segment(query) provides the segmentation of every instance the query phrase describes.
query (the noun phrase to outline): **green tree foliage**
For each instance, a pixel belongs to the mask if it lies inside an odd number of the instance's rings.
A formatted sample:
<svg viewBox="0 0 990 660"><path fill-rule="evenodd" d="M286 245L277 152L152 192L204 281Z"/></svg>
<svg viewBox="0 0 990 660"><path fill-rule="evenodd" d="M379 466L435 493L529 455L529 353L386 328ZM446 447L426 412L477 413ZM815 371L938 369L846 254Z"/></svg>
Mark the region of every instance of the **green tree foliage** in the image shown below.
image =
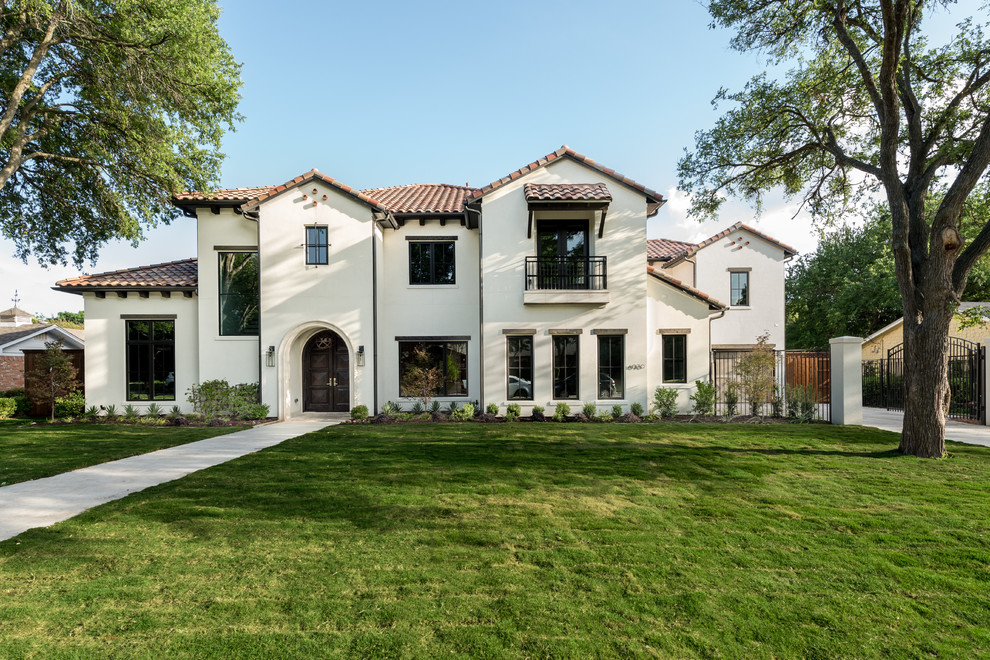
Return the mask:
<svg viewBox="0 0 990 660"><path fill-rule="evenodd" d="M693 195L692 213L713 216L728 195L742 196L759 207L766 192L776 189L800 198L814 216L824 219L841 218L868 195L883 195L891 212L891 245L905 325L906 409L900 450L920 456L943 456L948 393L946 338L949 324L973 267L990 246L990 226L984 217L966 246L960 236L961 217L968 199L985 178L990 159L990 43L983 25L965 16L943 44L926 35L926 17L956 4L948 0L710 0L708 5L714 25L734 29L733 48L763 53L771 66L790 61L795 65L777 79L761 73L738 92L719 91L715 102L730 105L712 129L697 134L694 149L679 162L680 186ZM933 211L927 206L935 195L941 198Z"/></svg>
<svg viewBox="0 0 990 660"><path fill-rule="evenodd" d="M44 263L94 261L101 246L112 239L140 240L143 226L169 221L176 215L169 196L182 189L208 190L215 185L222 156L219 152L222 134L236 122L240 67L216 29L219 9L215 0L12 0L0 3L0 233L14 241L19 258L31 256Z"/></svg>
<svg viewBox="0 0 990 660"><path fill-rule="evenodd" d="M50 317L39 316L34 319L35 323L55 324L61 327L74 328L80 329L84 327L84 311L74 312L62 311Z"/></svg>
<svg viewBox="0 0 990 660"><path fill-rule="evenodd" d="M27 394L30 399L37 403L47 403L50 407L51 415L50 419L54 422L56 410L56 399L73 393L78 389L77 370L72 364L71 358L63 350L63 342L60 340L45 342L46 352L38 356L33 370L26 374Z"/></svg>

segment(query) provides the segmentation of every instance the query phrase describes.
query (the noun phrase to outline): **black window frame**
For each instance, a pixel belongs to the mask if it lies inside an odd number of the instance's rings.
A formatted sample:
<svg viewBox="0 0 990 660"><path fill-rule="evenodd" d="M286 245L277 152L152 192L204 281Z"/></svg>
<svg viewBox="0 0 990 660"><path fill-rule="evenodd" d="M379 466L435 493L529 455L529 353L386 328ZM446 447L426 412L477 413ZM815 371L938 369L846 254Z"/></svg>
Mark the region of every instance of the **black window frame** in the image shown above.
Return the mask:
<svg viewBox="0 0 990 660"><path fill-rule="evenodd" d="M305 228L305 247L306 265L328 265L329 261L328 225L307 225ZM310 233L315 231L317 234L315 237Z"/></svg>
<svg viewBox="0 0 990 660"><path fill-rule="evenodd" d="M750 284L751 280L749 271L730 271L730 306L746 307L750 306ZM737 276L744 276L744 281L741 286L737 286ZM741 301L736 300L737 295L741 295L745 298Z"/></svg>
<svg viewBox="0 0 990 660"><path fill-rule="evenodd" d="M506 396L508 400L517 401L534 401L535 373L533 356L534 350L534 335L506 335ZM517 396L520 389L518 384L514 392L511 388L511 379L514 375L517 379L517 383L528 380L529 384L528 396ZM512 343L526 340L529 344L528 355L518 350L513 355ZM529 360L528 368L522 362L527 356ZM525 379L522 377L527 368L529 378Z"/></svg>
<svg viewBox="0 0 990 660"><path fill-rule="evenodd" d="M218 315L218 336L225 337L260 337L260 256L258 251L238 250L218 251L217 271L218 275L218 303L217 307ZM225 303L232 298L245 297L244 293L232 293L224 291L224 270L223 263L226 255L252 255L257 262L257 277L255 283L255 292L257 309L254 313L257 318L254 331L236 333L232 332L225 332L224 317Z"/></svg>
<svg viewBox="0 0 990 660"><path fill-rule="evenodd" d="M625 336L620 334L600 334L598 338L598 382L596 386L599 400L613 400L625 398L624 393L625 351ZM610 359L608 364L603 364L603 344L613 343L618 342L619 364L613 364ZM615 393L602 397L602 384L603 376L608 376L611 381L615 383ZM616 378L615 371L618 375Z"/></svg>
<svg viewBox="0 0 990 660"><path fill-rule="evenodd" d="M175 319L126 319L124 323L125 353L125 400L129 401L153 403L159 401L176 401L176 393L175 365L176 359L176 324ZM150 376L146 398L137 398L132 395L132 347L146 347L148 352L148 360ZM171 359L172 393L171 397L164 396L158 397L156 393L156 380L155 375L156 369L157 349L168 348L171 352ZM149 323L149 339L132 339L131 323ZM171 339L157 339L156 323L171 324Z"/></svg>
<svg viewBox="0 0 990 660"><path fill-rule="evenodd" d="M661 369L662 383L687 383L687 334L670 333L662 335L662 362ZM681 377L677 378L675 372L672 378L668 378L669 366L671 370L680 367ZM678 342L680 344L679 355L675 354Z"/></svg>
<svg viewBox="0 0 990 660"><path fill-rule="evenodd" d="M456 285L456 240L430 240L428 241L409 241L409 249L408 253L409 261L409 284L417 286L447 286ZM449 248L450 252L449 258L451 266L449 273L451 278L447 281L438 276L438 265L443 263L437 259L437 252L439 247ZM419 279L414 270L414 252L426 249L426 253L429 263L423 271L428 276L424 279Z"/></svg>
<svg viewBox="0 0 990 660"><path fill-rule="evenodd" d="M464 339L418 340L398 340L398 358L397 362L399 381L399 398L418 398L415 394L403 393L404 368L403 359L404 345L417 346L417 345L442 346L441 364L447 365L452 344L463 345L463 360L462 371L457 380L463 381L463 393L457 393L451 394L449 385L453 380L449 381L446 374L442 387L433 393L434 398L466 398L470 397L469 388L469 341Z"/></svg>
<svg viewBox="0 0 990 660"><path fill-rule="evenodd" d="M552 378L552 394L553 400L568 401L580 399L580 336L575 334L557 334L552 336L552 360L551 364ZM558 343L565 341L574 341L575 350L573 356L573 366L567 365L558 365ZM567 390L557 385L566 385L570 378L573 385L574 391L573 396L558 396L558 392Z"/></svg>

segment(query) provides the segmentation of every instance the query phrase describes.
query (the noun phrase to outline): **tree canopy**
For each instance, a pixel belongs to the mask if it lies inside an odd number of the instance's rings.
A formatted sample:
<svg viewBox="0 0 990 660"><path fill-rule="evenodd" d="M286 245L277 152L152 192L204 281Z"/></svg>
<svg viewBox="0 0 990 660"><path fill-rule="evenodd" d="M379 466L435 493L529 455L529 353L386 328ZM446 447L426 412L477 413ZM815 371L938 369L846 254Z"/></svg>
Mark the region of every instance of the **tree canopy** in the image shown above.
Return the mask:
<svg viewBox="0 0 990 660"><path fill-rule="evenodd" d="M93 261L102 245L113 239L140 240L143 227L172 220L176 213L170 202L171 193L185 189L208 189L215 186L222 157L219 149L223 132L238 122L239 66L216 28L220 10L213 0L0 0L0 232L15 242L18 257L46 263Z"/></svg>
<svg viewBox="0 0 990 660"><path fill-rule="evenodd" d="M792 61L793 66L780 76L758 75L738 92L719 91L715 103L730 105L711 130L697 133L694 148L679 163L680 186L692 195L692 214L713 216L728 195L745 197L759 207L767 191L783 190L788 196L800 196L804 207L820 220L840 218L873 195L882 194L890 211L890 241L904 319L905 357L910 366L905 375L905 414L901 450L921 456L944 455L944 427L948 408L947 347L948 328L975 263L990 246L990 225L985 218L966 245L961 238L960 221L966 201L986 176L990 153L990 42L983 23L960 15L957 28L941 40L926 32L926 19L932 12L947 11L956 4L951 0L711 0L708 5L714 24L734 30L733 48L764 53L772 66ZM928 206L934 194L940 199L933 213Z"/></svg>

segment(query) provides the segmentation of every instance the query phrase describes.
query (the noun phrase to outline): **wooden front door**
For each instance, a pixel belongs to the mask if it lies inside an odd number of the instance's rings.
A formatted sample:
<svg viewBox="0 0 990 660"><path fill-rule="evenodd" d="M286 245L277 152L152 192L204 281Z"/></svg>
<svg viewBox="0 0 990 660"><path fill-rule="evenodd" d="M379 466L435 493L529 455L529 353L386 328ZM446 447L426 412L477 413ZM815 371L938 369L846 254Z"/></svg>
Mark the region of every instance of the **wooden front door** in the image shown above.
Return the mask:
<svg viewBox="0 0 990 660"><path fill-rule="evenodd" d="M350 408L349 383L350 370L348 349L342 339L333 331L323 331L310 339L305 346L303 354L303 410L318 412L348 412Z"/></svg>

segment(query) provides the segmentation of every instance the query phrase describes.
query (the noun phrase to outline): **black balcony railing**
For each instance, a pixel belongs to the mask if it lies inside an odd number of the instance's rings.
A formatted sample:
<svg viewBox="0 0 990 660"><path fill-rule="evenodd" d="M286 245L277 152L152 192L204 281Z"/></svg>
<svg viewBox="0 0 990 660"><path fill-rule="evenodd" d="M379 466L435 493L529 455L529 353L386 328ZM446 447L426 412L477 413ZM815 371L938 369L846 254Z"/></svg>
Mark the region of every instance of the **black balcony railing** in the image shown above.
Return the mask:
<svg viewBox="0 0 990 660"><path fill-rule="evenodd" d="M606 256L578 257L564 256L562 257L526 257L526 282L525 286L527 291L542 290L603 290L607 289L606 268Z"/></svg>

